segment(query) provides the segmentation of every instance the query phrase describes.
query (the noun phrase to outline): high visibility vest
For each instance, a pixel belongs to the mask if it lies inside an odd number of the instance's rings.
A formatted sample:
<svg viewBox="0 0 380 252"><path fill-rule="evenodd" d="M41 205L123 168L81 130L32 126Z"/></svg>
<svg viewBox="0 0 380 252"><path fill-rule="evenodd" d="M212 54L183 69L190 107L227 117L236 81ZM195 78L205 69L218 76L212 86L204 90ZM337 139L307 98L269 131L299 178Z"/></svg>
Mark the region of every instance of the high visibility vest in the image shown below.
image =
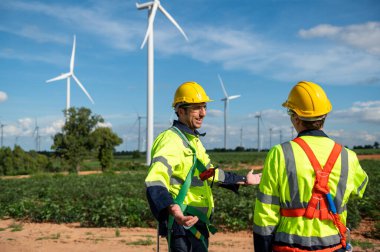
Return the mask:
<svg viewBox="0 0 380 252"><path fill-rule="evenodd" d="M160 186L165 187L175 200L193 164L193 152L189 144L196 150L196 159L200 162L208 169L213 167L204 147L198 137L190 134L184 133L189 142L184 141L172 127L163 132L156 138L152 147L152 163L148 172L145 182L146 187L155 186ZM202 181L199 176L200 172L196 169L191 180L191 184L183 203L193 207L204 214L209 218L213 212L214 202L212 192L208 183L211 183L212 179ZM215 182L223 182L225 177L223 170L216 169L214 178Z"/></svg>
<svg viewBox="0 0 380 252"><path fill-rule="evenodd" d="M255 205L254 216L254 233L264 236L273 235L275 244L289 244L295 247L311 248L316 247L331 247L341 244L340 235L335 226L329 219L323 220L316 218L309 219L302 216L288 217L280 214L283 209L306 209L312 196L312 191L315 181L315 172L305 152L297 143L290 141L273 147L269 152L265 161L263 172ZM327 182L334 204L343 224L345 224L347 215L347 209L346 205L350 196L354 194L362 197L369 178L361 167L355 153L348 149L342 148ZM325 164L336 142L326 137L306 136L301 137L310 146L320 164ZM321 209L317 205L316 210Z"/></svg>
<svg viewBox="0 0 380 252"><path fill-rule="evenodd" d="M221 170L214 170L206 151L198 137L190 134L184 133L174 126L169 129L161 133L156 139L152 148L152 163L145 181L146 187L155 186L164 186L172 196L175 203L179 205L182 211L186 215L198 216L199 220L205 224L211 233L215 233L216 229L210 223L209 219L214 207L213 196L209 185L210 181L224 181L224 172ZM207 245L204 237L193 225L189 230L195 237L201 241L207 251ZM170 214L168 222L168 243L170 252L171 234L171 230L174 220ZM213 173L209 180L199 175L207 169L212 169Z"/></svg>
<svg viewBox="0 0 380 252"><path fill-rule="evenodd" d="M303 216L309 219L317 218L321 220L331 220L339 231L341 240L341 245L339 245L319 250L321 252L333 252L342 247L346 249L346 227L341 221L339 216L336 211L335 203L333 202L328 183L330 174L343 147L336 142L323 168L306 142L301 138L297 138L292 141L297 143L305 152L315 172L315 182L312 191L312 196L306 208L283 208L280 210L281 216L290 217L299 217ZM283 245L274 245L273 250L278 252L283 251L304 251L306 252L311 250L304 250Z"/></svg>

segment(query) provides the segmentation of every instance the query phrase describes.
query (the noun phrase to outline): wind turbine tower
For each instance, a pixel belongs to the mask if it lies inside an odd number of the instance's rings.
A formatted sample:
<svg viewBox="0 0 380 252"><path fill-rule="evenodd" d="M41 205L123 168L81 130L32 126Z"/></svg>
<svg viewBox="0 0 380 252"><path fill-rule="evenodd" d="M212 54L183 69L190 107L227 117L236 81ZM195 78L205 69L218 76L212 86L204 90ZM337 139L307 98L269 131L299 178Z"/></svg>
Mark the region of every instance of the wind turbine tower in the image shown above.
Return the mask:
<svg viewBox="0 0 380 252"><path fill-rule="evenodd" d="M137 118L138 122L138 152L141 152L141 119L142 119L147 117L138 115L138 120Z"/></svg>
<svg viewBox="0 0 380 252"><path fill-rule="evenodd" d="M148 40L148 59L147 82L147 123L146 146L146 164L149 165L151 160L150 154L151 152L151 147L153 143L154 109L153 111L154 91L154 49L153 30L155 16L158 8L173 24L179 30L186 40L188 39L185 33L182 29L174 19L162 6L159 0L152 1L141 4L136 3L137 10L148 9L148 26L145 37L142 43L141 48L142 49Z"/></svg>
<svg viewBox="0 0 380 252"><path fill-rule="evenodd" d="M240 97L242 95L236 95L228 96L228 95L224 86L222 78L218 75L219 80L225 97L220 100L224 102L224 149L227 149L227 114L229 101Z"/></svg>
<svg viewBox="0 0 380 252"><path fill-rule="evenodd" d="M36 150L38 153L40 150L40 138L39 131L39 127L37 123L37 119L35 123L35 128L34 133L33 135L35 136Z"/></svg>
<svg viewBox="0 0 380 252"><path fill-rule="evenodd" d="M50 79L46 81L47 83L59 80L67 79L67 88L66 107L66 114L70 106L70 78L72 77L77 84L82 90L93 104L95 103L87 91L77 77L75 76L74 71L75 49L76 51L76 37L74 34L73 46L71 58L70 63L70 70L68 73L64 73L54 78ZM67 118L67 113L66 116Z"/></svg>
<svg viewBox="0 0 380 252"><path fill-rule="evenodd" d="M257 122L258 134L258 152L262 151L261 150L261 146L260 131L260 121L263 122L262 119L262 117L261 112L257 115L255 115L255 118L257 118Z"/></svg>
<svg viewBox="0 0 380 252"><path fill-rule="evenodd" d="M269 130L270 137L269 140L269 150L272 146L272 133L273 129L271 127Z"/></svg>

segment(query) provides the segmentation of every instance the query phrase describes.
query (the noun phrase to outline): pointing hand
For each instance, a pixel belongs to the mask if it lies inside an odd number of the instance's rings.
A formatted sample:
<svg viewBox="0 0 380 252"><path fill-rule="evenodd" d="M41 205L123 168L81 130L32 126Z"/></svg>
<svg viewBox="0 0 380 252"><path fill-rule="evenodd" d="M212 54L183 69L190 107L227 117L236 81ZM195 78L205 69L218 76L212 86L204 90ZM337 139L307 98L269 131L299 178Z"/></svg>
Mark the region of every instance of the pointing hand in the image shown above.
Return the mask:
<svg viewBox="0 0 380 252"><path fill-rule="evenodd" d="M246 184L249 185L256 185L260 183L262 174L263 173L253 174L253 168L249 173L248 171L247 177L246 175L247 179Z"/></svg>

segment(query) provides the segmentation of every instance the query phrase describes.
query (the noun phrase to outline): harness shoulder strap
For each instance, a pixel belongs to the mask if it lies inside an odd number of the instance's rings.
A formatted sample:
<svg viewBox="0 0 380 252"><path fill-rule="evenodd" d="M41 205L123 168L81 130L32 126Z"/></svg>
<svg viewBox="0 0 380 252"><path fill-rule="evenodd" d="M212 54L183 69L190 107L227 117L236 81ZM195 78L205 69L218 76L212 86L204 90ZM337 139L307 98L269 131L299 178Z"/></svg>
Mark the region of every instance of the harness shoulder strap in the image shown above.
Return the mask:
<svg viewBox="0 0 380 252"><path fill-rule="evenodd" d="M314 153L309 146L302 138L298 137L293 140L293 141L297 143L304 150L310 161L316 173L318 172L316 171L322 171L322 168ZM335 143L333 148L325 165L324 164L323 172L330 174L333 168L336 161L339 156L342 149L342 146L336 143Z"/></svg>
<svg viewBox="0 0 380 252"><path fill-rule="evenodd" d="M302 138L296 137L293 141L299 145L305 152L316 174L315 183L312 190L312 195L307 207L308 208L286 209L281 209L281 215L288 217L298 217L303 216L310 219L317 218L324 220L328 219L332 221L339 231L341 238L341 243L344 248L346 247L346 236L345 238L346 228L340 219L340 217L337 213L328 185L329 176L342 150L342 146L336 143L335 144L322 170L322 167L309 146ZM319 210L317 208L319 204Z"/></svg>

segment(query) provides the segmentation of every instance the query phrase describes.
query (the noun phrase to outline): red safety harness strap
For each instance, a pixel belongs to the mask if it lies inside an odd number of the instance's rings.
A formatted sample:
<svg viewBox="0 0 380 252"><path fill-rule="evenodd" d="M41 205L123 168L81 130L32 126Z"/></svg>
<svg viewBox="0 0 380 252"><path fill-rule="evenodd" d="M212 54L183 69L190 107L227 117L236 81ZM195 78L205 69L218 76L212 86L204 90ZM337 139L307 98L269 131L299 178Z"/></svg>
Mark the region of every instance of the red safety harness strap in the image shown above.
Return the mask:
<svg viewBox="0 0 380 252"><path fill-rule="evenodd" d="M278 245L274 245L273 247L273 251L276 252L303 252L307 251L310 252L309 250L305 250L293 247L283 246ZM313 250L313 252L333 252L343 247L342 246L340 243L340 245L334 246L334 247L317 250Z"/></svg>
<svg viewBox="0 0 380 252"><path fill-rule="evenodd" d="M307 208L283 209L279 210L281 215L287 217L298 217L303 216L310 219L317 218L321 220L331 220L339 231L341 238L341 243L343 247L346 247L346 228L340 219L339 215L329 210L327 195L331 192L328 186L329 176L342 150L342 146L336 143L335 144L323 168L321 166L315 155L307 143L302 138L295 138L293 141L297 143L305 152L316 174L315 182L312 191L312 195L309 201ZM282 250L277 251L286 251L293 252L304 251L297 248L282 246ZM326 250L317 250L320 251L335 251L329 248ZM284 250L284 247L288 248L293 250Z"/></svg>

